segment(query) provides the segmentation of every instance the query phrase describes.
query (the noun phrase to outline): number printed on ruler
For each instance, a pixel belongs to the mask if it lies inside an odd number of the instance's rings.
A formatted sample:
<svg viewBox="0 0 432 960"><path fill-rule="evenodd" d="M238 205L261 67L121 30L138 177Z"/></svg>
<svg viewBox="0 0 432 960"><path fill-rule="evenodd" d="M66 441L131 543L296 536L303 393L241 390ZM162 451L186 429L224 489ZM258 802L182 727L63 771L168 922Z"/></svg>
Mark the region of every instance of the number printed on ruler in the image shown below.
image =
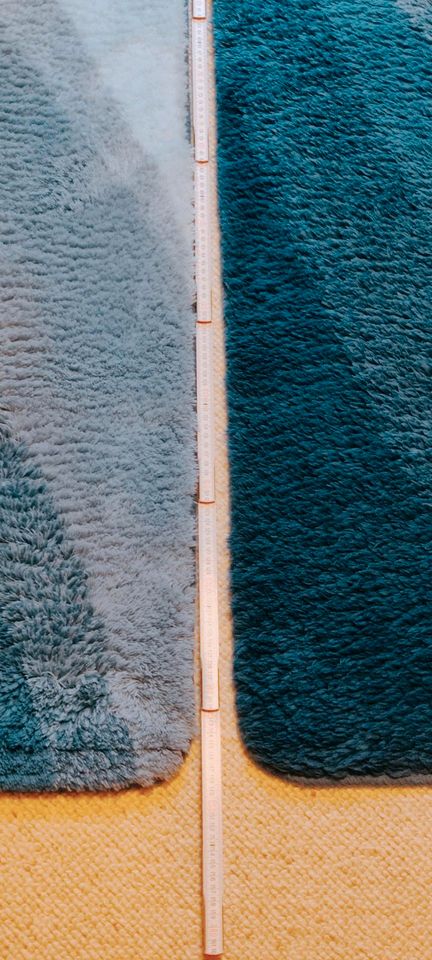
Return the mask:
<svg viewBox="0 0 432 960"><path fill-rule="evenodd" d="M201 733L202 737L202 789L203 811L203 874L205 954L221 955L223 949L222 936L223 857L222 848L223 843L222 832L222 794L220 732L220 713L216 712L202 713Z"/></svg>
<svg viewBox="0 0 432 960"><path fill-rule="evenodd" d="M211 248L210 225L209 196L209 172L207 164L195 163L195 235L197 310L197 322L210 322L212 318L211 303L212 284L211 271Z"/></svg>
<svg viewBox="0 0 432 960"><path fill-rule="evenodd" d="M199 495L200 502L209 503L213 502L215 498L215 454L214 431L214 411L212 329L210 324L196 325L197 402L198 436Z"/></svg>
<svg viewBox="0 0 432 960"><path fill-rule="evenodd" d="M219 706L219 679L218 674L219 652L217 564L216 511L215 504L200 504L198 508L199 546L199 603L200 625L200 653L202 677L202 701L201 705L203 710L217 710Z"/></svg>
<svg viewBox="0 0 432 960"><path fill-rule="evenodd" d="M192 20L192 61L193 83L193 111L195 154L195 160L199 162L208 162L209 152L208 96L207 49L207 22L203 20Z"/></svg>

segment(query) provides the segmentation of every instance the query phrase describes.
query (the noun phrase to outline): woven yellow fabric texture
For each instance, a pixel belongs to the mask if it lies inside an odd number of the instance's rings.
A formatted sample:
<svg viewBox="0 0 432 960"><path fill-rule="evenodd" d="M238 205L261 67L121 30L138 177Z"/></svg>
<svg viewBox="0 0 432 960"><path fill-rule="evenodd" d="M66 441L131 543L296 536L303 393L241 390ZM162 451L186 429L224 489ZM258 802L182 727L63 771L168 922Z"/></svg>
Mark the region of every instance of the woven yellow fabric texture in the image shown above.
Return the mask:
<svg viewBox="0 0 432 960"><path fill-rule="evenodd" d="M220 313L217 309L216 372L220 581L222 660L225 838L225 960L354 960L427 960L432 957L430 934L430 892L432 885L432 788L419 786L314 788L290 785L258 769L244 754L237 733L231 681L231 631L227 583L228 556L225 544L228 521L228 494L223 383L224 361ZM164 960L168 957L195 960L201 957L199 798L199 751L197 743L177 776L170 782L146 791L134 790L116 795L19 797L0 796L0 960Z"/></svg>

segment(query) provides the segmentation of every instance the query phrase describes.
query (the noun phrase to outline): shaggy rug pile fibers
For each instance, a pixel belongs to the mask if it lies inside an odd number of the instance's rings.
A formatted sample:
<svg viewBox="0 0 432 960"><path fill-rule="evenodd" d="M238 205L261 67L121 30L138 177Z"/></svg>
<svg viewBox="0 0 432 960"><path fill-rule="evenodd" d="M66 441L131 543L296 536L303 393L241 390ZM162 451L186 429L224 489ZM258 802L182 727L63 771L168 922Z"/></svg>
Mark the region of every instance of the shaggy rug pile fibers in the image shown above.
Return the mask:
<svg viewBox="0 0 432 960"><path fill-rule="evenodd" d="M318 777L422 774L432 770L432 463L431 452L432 396L432 15L430 3L412 0L293 0L289 3L219 0L215 3L220 193L226 298L230 461L232 484L232 581L235 633L235 675L240 723L245 743L259 762L284 775Z"/></svg>
<svg viewBox="0 0 432 960"><path fill-rule="evenodd" d="M187 129L186 13L183 0L166 0L163 19L151 0L2 0L0 14L0 208L2 212L0 359L1 394L0 573L0 786L4 789L99 789L154 782L171 775L187 750L193 730L194 522L195 455L191 161Z"/></svg>

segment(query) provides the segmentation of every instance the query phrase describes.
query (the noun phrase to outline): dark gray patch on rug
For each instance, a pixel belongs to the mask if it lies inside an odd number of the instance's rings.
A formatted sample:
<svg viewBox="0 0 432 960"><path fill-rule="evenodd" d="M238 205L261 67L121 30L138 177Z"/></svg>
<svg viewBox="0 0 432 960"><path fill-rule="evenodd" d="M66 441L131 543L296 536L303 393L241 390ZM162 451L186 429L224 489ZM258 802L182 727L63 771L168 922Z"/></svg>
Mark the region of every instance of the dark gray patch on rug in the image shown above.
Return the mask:
<svg viewBox="0 0 432 960"><path fill-rule="evenodd" d="M183 0L169 0L169 29L147 0L129 0L118 9L106 0L95 0L90 11L63 0L7 0L1 4L0 99L0 207L3 219L0 289L0 361L2 424L0 436L0 787L13 790L100 789L152 783L173 774L189 747L195 724L193 673L195 511L195 447L191 157L187 134L186 15Z"/></svg>

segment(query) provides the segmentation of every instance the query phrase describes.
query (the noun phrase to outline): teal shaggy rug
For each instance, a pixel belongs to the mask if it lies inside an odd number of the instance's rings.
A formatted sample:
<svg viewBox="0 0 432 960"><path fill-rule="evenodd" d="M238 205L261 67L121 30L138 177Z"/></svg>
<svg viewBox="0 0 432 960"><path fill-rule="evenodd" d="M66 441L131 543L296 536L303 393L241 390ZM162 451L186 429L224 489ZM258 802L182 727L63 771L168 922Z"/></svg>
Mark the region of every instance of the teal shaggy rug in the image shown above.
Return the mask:
<svg viewBox="0 0 432 960"><path fill-rule="evenodd" d="M0 788L15 790L100 789L152 783L173 773L188 748L194 726L193 651L194 616L195 452L191 161L187 130L186 10L182 0L166 0L163 20L151 0L2 0L0 14L0 207L2 215L0 357L1 397L0 458Z"/></svg>
<svg viewBox="0 0 432 960"><path fill-rule="evenodd" d="M230 461L232 488L232 581L235 636L235 677L240 725L246 746L262 765L290 777L329 777L428 774L432 769L432 91L432 7L426 0L267 0L215 0L220 196L226 300Z"/></svg>

